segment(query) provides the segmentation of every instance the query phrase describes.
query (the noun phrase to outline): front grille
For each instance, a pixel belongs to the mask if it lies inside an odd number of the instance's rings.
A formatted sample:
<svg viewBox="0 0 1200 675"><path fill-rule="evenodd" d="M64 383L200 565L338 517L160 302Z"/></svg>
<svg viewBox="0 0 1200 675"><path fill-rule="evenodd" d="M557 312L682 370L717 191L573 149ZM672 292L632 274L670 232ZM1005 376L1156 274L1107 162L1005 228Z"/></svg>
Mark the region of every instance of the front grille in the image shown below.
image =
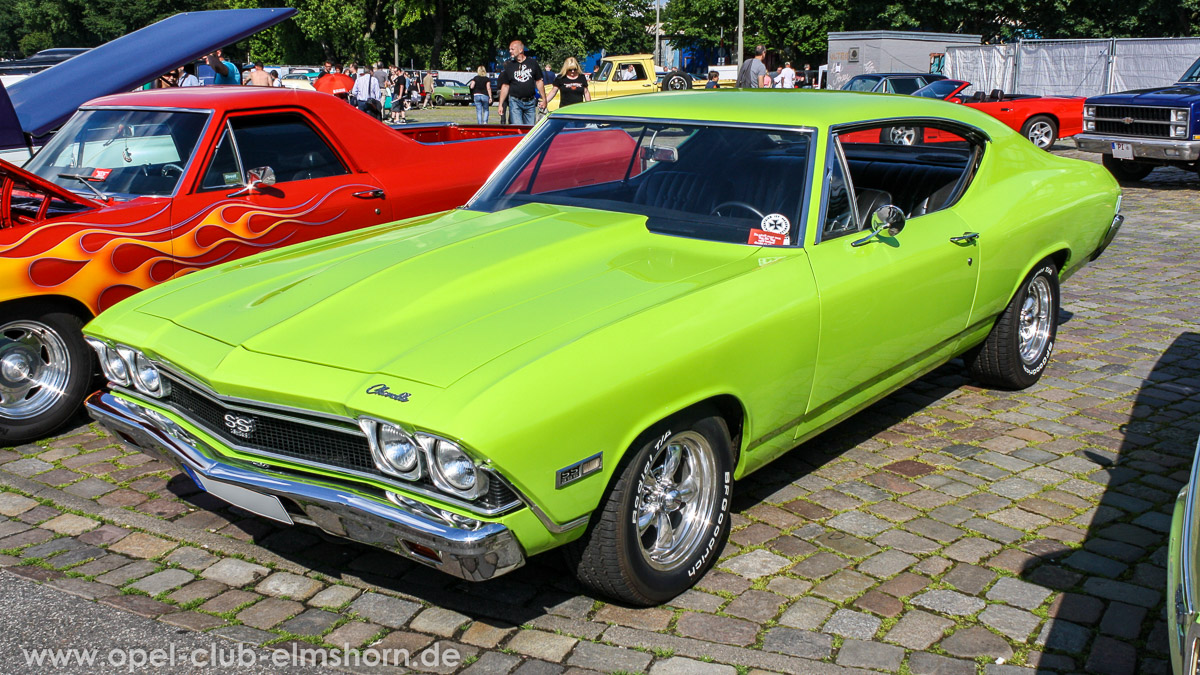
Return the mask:
<svg viewBox="0 0 1200 675"><path fill-rule="evenodd" d="M1115 119L1131 118L1137 121L1145 121L1170 122L1171 109L1163 107L1131 106L1095 105L1095 117Z"/></svg>
<svg viewBox="0 0 1200 675"><path fill-rule="evenodd" d="M248 450L353 471L402 485L408 484L380 472L375 465L367 438L357 426L349 423L319 418L305 419L304 413L257 411L253 405L238 404L237 409L227 407L178 377L165 375L170 384L168 393L161 401L211 434L232 445ZM412 485L470 508L494 509L518 502L516 494L501 480L490 480L488 492L473 502L461 501L439 492L427 475ZM227 415L240 419L243 424L253 423L253 430L244 437L234 434L226 419Z"/></svg>
<svg viewBox="0 0 1200 675"><path fill-rule="evenodd" d="M1126 124L1122 121L1104 120L1095 120L1096 132L1106 134L1140 137L1170 138L1170 125L1166 124L1143 123L1137 122Z"/></svg>

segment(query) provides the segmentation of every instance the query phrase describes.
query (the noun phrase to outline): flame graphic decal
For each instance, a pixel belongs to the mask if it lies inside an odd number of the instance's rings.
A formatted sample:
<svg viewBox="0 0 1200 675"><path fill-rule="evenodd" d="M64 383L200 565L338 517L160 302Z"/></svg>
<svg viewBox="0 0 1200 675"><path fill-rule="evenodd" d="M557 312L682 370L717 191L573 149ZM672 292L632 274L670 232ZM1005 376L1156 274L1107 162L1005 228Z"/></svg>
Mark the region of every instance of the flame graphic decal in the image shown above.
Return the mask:
<svg viewBox="0 0 1200 675"><path fill-rule="evenodd" d="M378 222L356 222L327 227L347 212L348 192L376 188L365 184L344 185L292 207L274 208L253 205L241 200L222 199L172 225L171 203L154 201L144 208L131 205L95 211L30 229L9 242L0 230L0 265L18 265L11 289L0 298L53 294L77 298L96 313L145 288L189 272L264 250ZM136 220L119 222L137 213Z"/></svg>

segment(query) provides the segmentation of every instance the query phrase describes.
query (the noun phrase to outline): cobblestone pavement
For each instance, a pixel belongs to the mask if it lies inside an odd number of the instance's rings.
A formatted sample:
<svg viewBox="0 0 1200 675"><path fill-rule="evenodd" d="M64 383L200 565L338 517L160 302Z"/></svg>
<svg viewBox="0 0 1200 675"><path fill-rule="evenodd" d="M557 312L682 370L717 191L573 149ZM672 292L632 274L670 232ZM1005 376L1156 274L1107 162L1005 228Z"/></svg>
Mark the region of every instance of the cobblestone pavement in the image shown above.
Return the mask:
<svg viewBox="0 0 1200 675"><path fill-rule="evenodd" d="M308 528L280 528L219 503L159 462L123 447L86 422L56 438L0 452L0 567L51 587L168 623L250 643L379 649L457 649L467 673L648 672L652 674L775 672L1013 673L1084 670L1093 673L1167 673L1165 564L1172 499L1186 478L1200 425L1200 308L1194 288L1200 287L1200 182L1194 174L1160 168L1147 182L1126 187L1126 226L1107 254L1065 285L1059 342L1049 370L1036 387L1017 393L973 387L955 362L920 380L737 485L734 531L716 569L668 606L633 610L583 594L553 553L506 577L473 586L375 549L326 541Z"/></svg>

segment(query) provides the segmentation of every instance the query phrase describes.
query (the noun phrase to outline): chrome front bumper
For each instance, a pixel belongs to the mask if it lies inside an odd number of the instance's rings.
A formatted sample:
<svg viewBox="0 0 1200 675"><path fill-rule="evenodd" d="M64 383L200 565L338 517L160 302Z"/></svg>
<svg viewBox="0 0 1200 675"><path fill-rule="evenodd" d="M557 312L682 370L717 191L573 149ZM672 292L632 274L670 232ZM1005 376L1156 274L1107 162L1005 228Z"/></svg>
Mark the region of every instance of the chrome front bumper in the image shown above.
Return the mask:
<svg viewBox="0 0 1200 675"><path fill-rule="evenodd" d="M1200 160L1200 141L1147 138L1120 136L1106 136L1097 134L1081 133L1073 136L1078 150L1112 155L1112 142L1130 143L1133 147L1134 159L1141 158L1168 161L1183 161L1190 162Z"/></svg>
<svg viewBox="0 0 1200 675"><path fill-rule="evenodd" d="M1170 641L1170 654L1174 674L1194 675L1200 662L1200 610L1197 595L1196 576L1198 535L1197 518L1200 513L1200 443L1198 443L1188 484L1179 492L1174 509L1168 549L1168 606L1167 610Z"/></svg>
<svg viewBox="0 0 1200 675"><path fill-rule="evenodd" d="M1100 243L1091 256L1089 260L1094 261L1102 254L1115 238L1121 227L1124 221L1123 215L1119 213L1114 216L1109 227Z"/></svg>
<svg viewBox="0 0 1200 675"><path fill-rule="evenodd" d="M373 494L367 487L309 475L282 471L224 457L193 434L161 413L109 393L96 393L84 403L91 417L123 441L178 467L203 488L240 507L287 524L297 523L316 526L330 534L389 550L452 575L472 581L483 581L511 571L525 564L524 552L511 531L505 525L463 517L399 495ZM272 505L274 497L293 508L276 510ZM264 503L267 509L255 508Z"/></svg>

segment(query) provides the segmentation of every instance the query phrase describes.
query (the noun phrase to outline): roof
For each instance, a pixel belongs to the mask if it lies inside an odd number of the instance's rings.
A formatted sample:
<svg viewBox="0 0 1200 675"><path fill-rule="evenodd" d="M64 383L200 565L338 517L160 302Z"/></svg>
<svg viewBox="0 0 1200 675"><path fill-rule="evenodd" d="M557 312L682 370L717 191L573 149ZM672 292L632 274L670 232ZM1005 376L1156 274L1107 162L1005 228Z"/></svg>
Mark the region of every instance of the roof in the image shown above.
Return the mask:
<svg viewBox="0 0 1200 675"><path fill-rule="evenodd" d="M991 116L961 105L929 98L892 94L822 90L792 90L772 89L750 90L720 89L657 93L610 98L571 106L554 115L587 115L705 121L718 121L751 124L827 127L848 122L899 117L930 117L962 121L984 130L992 137L1008 128Z"/></svg>
<svg viewBox="0 0 1200 675"><path fill-rule="evenodd" d="M295 105L307 108L314 108L336 102L344 106L344 102L329 95L309 90L294 89L285 87L263 87L235 85L156 89L109 95L87 101L84 106L145 106L211 109L247 108L268 106Z"/></svg>

